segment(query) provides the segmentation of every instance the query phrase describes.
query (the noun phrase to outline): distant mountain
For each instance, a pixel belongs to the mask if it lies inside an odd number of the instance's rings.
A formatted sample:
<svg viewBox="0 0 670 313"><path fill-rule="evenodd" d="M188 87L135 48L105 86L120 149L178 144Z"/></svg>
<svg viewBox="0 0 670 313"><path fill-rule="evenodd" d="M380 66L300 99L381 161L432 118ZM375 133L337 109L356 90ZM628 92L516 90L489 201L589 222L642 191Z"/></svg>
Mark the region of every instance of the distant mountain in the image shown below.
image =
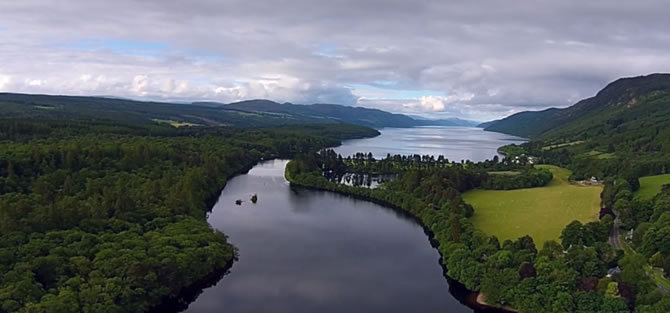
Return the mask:
<svg viewBox="0 0 670 313"><path fill-rule="evenodd" d="M426 126L453 126L472 127L476 127L480 122L470 120L466 120L457 118L447 118L445 119L429 119L419 120L424 122Z"/></svg>
<svg viewBox="0 0 670 313"><path fill-rule="evenodd" d="M188 104L199 106L212 107L218 107L223 105L223 103L210 101L199 101L195 102L187 103Z"/></svg>
<svg viewBox="0 0 670 313"><path fill-rule="evenodd" d="M651 75L620 79L611 83L593 97L580 101L571 107L559 109L553 108L541 111L523 112L515 114L486 126L485 130L505 133L528 138L548 140L576 140L599 137L606 141L614 137L637 131L656 133L670 128L670 74L653 74ZM656 138L653 133L650 138Z"/></svg>
<svg viewBox="0 0 670 313"><path fill-rule="evenodd" d="M58 119L87 119L120 121L128 123L151 123L155 121L180 125L223 126L246 127L263 127L284 125L326 123L333 123L336 121L288 114L280 115L269 113L253 113L220 107L220 105L210 106L157 102L149 102L107 97L91 97L69 96L39 95L8 93L0 93L0 118L35 118Z"/></svg>
<svg viewBox="0 0 670 313"><path fill-rule="evenodd" d="M283 114L292 114L321 119L333 119L339 121L355 124L378 128L385 127L404 127L427 126L475 126L477 122L455 118L441 119L430 119L414 116L390 113L382 110L359 107L355 107L333 104L319 104L305 105L286 103L279 103L268 100L250 100L225 105L222 107L252 112L259 112Z"/></svg>
<svg viewBox="0 0 670 313"><path fill-rule="evenodd" d="M501 120L492 120L494 121L490 121L478 124L476 127L481 128L486 128L500 121Z"/></svg>
<svg viewBox="0 0 670 313"><path fill-rule="evenodd" d="M473 127L477 126L480 122L475 121L456 118L435 119L427 118L422 116L414 115L406 115L418 121L420 121L426 124L426 126L454 126Z"/></svg>
<svg viewBox="0 0 670 313"><path fill-rule="evenodd" d="M132 100L107 96L101 97L42 95L7 93L0 93L0 118L37 118L60 119L99 119L139 123L159 122L181 125L252 127L264 127L284 125L329 123L348 123L376 128L389 127L409 127L435 125L448 126L474 126L475 122L458 119L428 120L420 120L401 114L395 114L376 109L329 104L298 105L289 103L279 103L267 100L252 100L226 104L205 101L189 103L174 103Z"/></svg>
<svg viewBox="0 0 670 313"><path fill-rule="evenodd" d="M411 127L421 125L418 121L401 114L395 114L376 109L329 104L322 104L302 105L287 103L279 103L268 100L249 100L229 104L221 106L224 108L250 112L258 112L302 116L319 120L328 120L344 122L376 128L387 127Z"/></svg>

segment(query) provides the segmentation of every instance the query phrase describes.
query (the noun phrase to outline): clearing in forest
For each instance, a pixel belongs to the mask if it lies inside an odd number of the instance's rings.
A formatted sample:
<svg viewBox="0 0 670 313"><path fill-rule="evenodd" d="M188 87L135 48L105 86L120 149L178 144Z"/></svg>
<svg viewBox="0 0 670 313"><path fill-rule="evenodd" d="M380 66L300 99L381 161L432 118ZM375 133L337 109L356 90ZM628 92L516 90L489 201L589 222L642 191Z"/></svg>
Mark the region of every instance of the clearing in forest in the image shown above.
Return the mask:
<svg viewBox="0 0 670 313"><path fill-rule="evenodd" d="M657 194L661 191L662 186L666 184L670 184L670 174L664 174L666 175L647 176L639 178L640 186L639 191L636 191L635 196L645 200L651 199Z"/></svg>
<svg viewBox="0 0 670 313"><path fill-rule="evenodd" d="M541 187L506 191L492 190L475 190L467 192L463 195L465 201L473 206L475 211L472 221L476 227L488 234L496 235L501 242L507 239L513 239L530 234L539 250L543 246L544 242L550 240L556 240L560 242L559 237L561 232L565 226L574 220L578 220L584 223L597 220L600 208L600 194L603 186L586 186L570 183L568 179L572 171L559 167L547 165L536 166L548 169L555 175L553 179L547 186Z"/></svg>

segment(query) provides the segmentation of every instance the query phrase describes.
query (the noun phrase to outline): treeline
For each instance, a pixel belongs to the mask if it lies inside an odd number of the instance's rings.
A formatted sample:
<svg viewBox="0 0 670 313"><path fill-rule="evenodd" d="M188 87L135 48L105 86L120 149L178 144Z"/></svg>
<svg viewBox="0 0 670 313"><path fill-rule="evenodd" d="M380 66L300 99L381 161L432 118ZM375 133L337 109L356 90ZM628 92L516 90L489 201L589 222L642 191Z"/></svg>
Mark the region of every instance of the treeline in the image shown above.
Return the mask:
<svg viewBox="0 0 670 313"><path fill-rule="evenodd" d="M532 141L518 145L503 146L500 150L513 151L519 154L536 157L538 163L555 165L572 170L571 180L581 180L588 179L594 176L600 179L622 177L632 182L643 176L663 174L670 172L670 150L630 152L628 148L616 149L616 145L603 149L598 144L591 142L585 142L550 148L548 143L540 141Z"/></svg>
<svg viewBox="0 0 670 313"><path fill-rule="evenodd" d="M322 168L333 170L335 172L341 172L348 171L357 173L376 174L393 174L409 170L413 170L437 168L451 167L458 166L483 172L490 171L520 171L534 168L531 164L522 164L513 162L511 159L505 158L501 160L498 156L494 156L491 160L487 160L475 163L469 160L451 161L442 155L436 157L432 155L418 155L420 154L406 155L397 154L395 155L388 154L383 158L377 159L373 157L372 153L356 153L350 156L344 157L338 154L333 149L324 149L312 157L319 159Z"/></svg>
<svg viewBox="0 0 670 313"><path fill-rule="evenodd" d="M507 158L501 160L495 155L492 159L476 163L471 161L451 162L441 155L436 158L431 155L392 155L388 154L385 158L377 160L369 153L357 153L351 156L344 158L331 149L324 149L317 154L302 156L303 161L311 158L310 163L318 165L328 176L333 175L339 178L343 173L370 174L377 175L402 173L411 170L420 170L450 168L457 168L466 169L470 172L477 173L479 178L475 187L479 188L499 190L506 190L546 186L553 178L551 172L545 169L536 168L526 163L522 164L514 162Z"/></svg>
<svg viewBox="0 0 670 313"><path fill-rule="evenodd" d="M622 231L626 233L632 231L631 246L644 258L638 261L642 264L647 263L654 267L663 269L665 273L670 272L670 235L670 185L664 186L661 192L652 199L646 200L634 196L634 190L628 182L622 179L617 179L606 184L603 199L605 205L609 205L613 212L618 215Z"/></svg>
<svg viewBox="0 0 670 313"><path fill-rule="evenodd" d="M485 189L502 190L508 190L517 189L538 187L547 185L553 179L553 175L549 170L543 169L529 168L519 172L514 172L509 174L503 173L497 174L489 173L486 179L484 179L480 187Z"/></svg>
<svg viewBox="0 0 670 313"><path fill-rule="evenodd" d="M177 294L181 289L230 264L236 253L224 234L211 229L204 218L209 206L229 177L246 170L261 159L291 156L338 144L340 139L374 135L376 131L362 127L342 125L291 127L258 130L213 128L172 129L157 125L125 125L103 122L1 120L0 125L0 222L0 312L142 312L161 301L163 297Z"/></svg>
<svg viewBox="0 0 670 313"><path fill-rule="evenodd" d="M479 172L460 166L402 171L399 178L376 189L360 188L331 183L322 176L323 169L316 156L305 155L289 163L286 169L286 177L293 184L348 194L384 204L410 214L418 219L432 234L439 245L442 261L450 277L462 283L470 290L482 292L490 305L512 307L521 312L589 312L616 313L633 311L640 312L666 312L670 310L670 301L660 293L646 275L643 268L634 256L623 256L606 242L612 221L611 217L606 217L601 221L584 224L573 222L562 232L561 243L551 241L544 243L538 252L532 238L526 236L513 241L507 240L501 243L495 236L489 236L474 227L468 218L473 214L472 207L462 200L461 193L480 185L485 177ZM611 277L606 276L608 269L619 265L623 271Z"/></svg>

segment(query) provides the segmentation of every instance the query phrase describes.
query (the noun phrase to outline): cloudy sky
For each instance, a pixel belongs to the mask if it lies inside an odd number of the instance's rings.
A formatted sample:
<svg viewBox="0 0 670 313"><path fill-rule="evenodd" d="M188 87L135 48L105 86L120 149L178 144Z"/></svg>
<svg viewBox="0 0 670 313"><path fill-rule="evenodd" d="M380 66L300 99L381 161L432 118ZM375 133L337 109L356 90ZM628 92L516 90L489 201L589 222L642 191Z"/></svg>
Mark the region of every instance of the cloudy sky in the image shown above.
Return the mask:
<svg viewBox="0 0 670 313"><path fill-rule="evenodd" d="M298 103L335 103L379 108L390 111L436 117L454 116L479 120L497 118L522 110L569 105L582 98L592 96L607 83L619 77L670 71L670 8L664 0L615 1L611 0L504 1L500 0L467 1L453 0L420 1L396 0L189 0L32 0L10 1L0 1L0 91L79 95L108 95L140 99L233 101L260 98Z"/></svg>

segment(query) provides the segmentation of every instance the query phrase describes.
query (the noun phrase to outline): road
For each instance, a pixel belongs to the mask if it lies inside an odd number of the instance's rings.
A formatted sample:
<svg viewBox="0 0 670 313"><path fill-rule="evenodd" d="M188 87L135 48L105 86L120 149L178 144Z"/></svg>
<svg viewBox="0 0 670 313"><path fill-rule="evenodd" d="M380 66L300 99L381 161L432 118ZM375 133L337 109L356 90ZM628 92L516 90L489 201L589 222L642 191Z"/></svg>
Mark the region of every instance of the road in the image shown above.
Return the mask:
<svg viewBox="0 0 670 313"><path fill-rule="evenodd" d="M623 249L622 245L620 241L620 226L619 219L617 216L613 222L612 227L610 231L609 243L614 247L619 250ZM660 291L664 294L668 294L669 291L668 288L654 279L653 274L648 272L656 284ZM650 266L649 270L653 270Z"/></svg>
<svg viewBox="0 0 670 313"><path fill-rule="evenodd" d="M612 224L612 227L610 231L610 235L609 242L612 246L619 250L623 249L620 242L619 229L620 227L618 215L614 220Z"/></svg>

